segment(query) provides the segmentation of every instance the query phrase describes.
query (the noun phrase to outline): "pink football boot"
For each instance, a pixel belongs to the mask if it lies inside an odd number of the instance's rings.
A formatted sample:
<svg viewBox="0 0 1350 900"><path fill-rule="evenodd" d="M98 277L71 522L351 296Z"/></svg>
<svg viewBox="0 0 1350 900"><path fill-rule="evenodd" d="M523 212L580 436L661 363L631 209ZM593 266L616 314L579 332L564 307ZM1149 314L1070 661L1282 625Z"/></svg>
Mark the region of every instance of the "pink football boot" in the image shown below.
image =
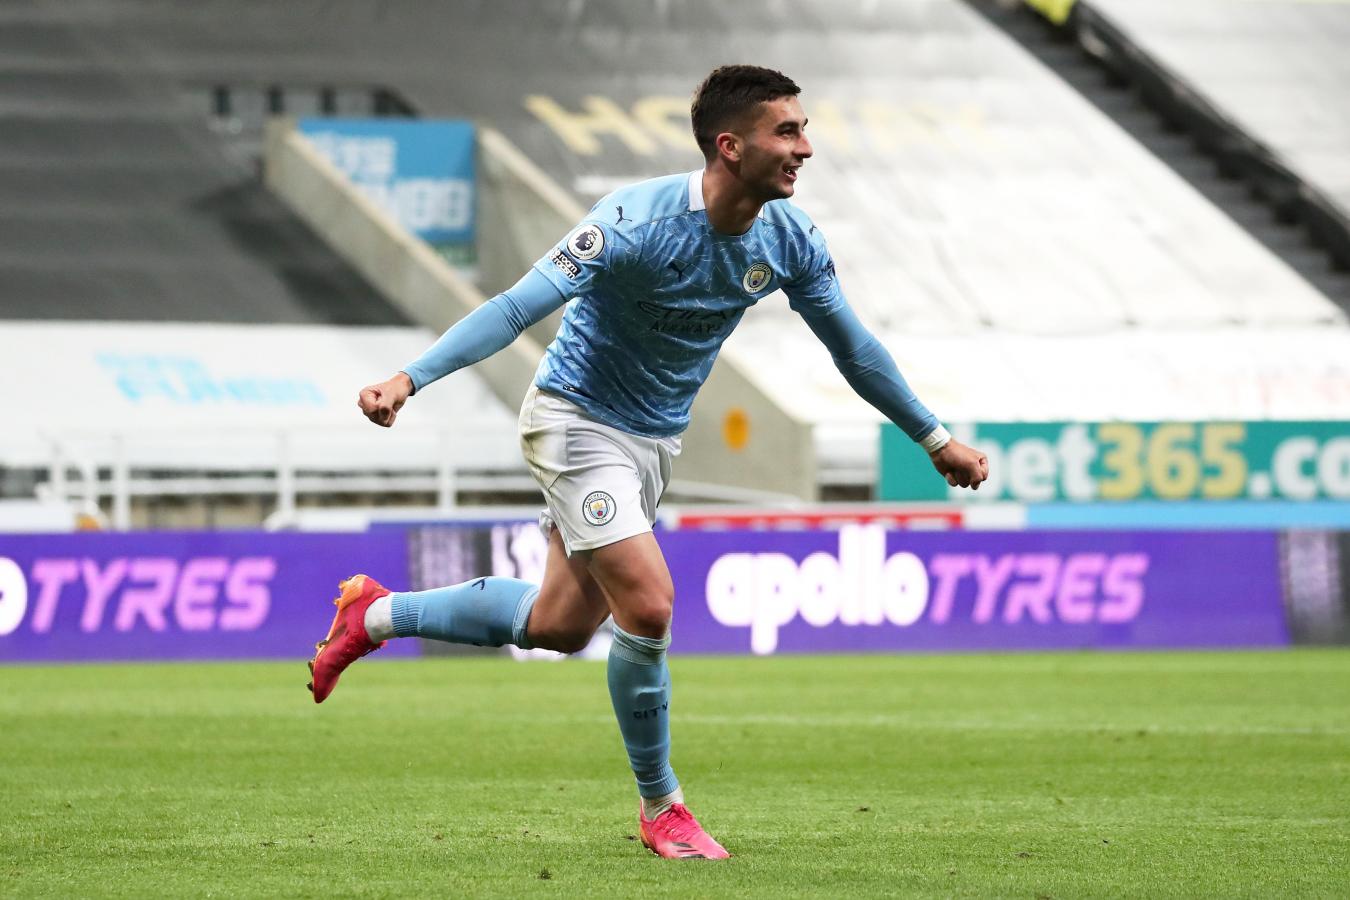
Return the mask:
<svg viewBox="0 0 1350 900"><path fill-rule="evenodd" d="M660 857L675 859L725 859L731 855L707 833L706 833L684 804L677 803L653 820L648 820L639 804L640 832L642 843Z"/></svg>
<svg viewBox="0 0 1350 900"><path fill-rule="evenodd" d="M331 694L341 674L351 663L383 646L385 642L371 643L364 625L365 612L372 602L391 592L367 575L357 574L339 584L341 594L334 602L338 609L327 637L316 645L316 654L308 664L313 679L308 685L316 703L321 703Z"/></svg>

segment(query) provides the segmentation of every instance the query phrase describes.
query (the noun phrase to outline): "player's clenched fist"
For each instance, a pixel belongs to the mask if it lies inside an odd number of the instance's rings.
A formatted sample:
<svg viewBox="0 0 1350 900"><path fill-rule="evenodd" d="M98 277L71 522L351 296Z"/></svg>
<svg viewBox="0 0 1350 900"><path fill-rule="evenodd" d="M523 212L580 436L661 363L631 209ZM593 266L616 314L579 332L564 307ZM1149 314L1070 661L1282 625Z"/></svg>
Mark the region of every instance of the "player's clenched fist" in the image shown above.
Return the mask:
<svg viewBox="0 0 1350 900"><path fill-rule="evenodd" d="M939 473L943 475L951 486L967 487L977 490L980 484L988 478L988 458L982 453L953 439L931 456L932 462Z"/></svg>
<svg viewBox="0 0 1350 900"><path fill-rule="evenodd" d="M404 372L399 372L386 381L365 387L360 391L357 404L368 419L378 425L385 427L392 426L399 411L413 391L413 385L409 377Z"/></svg>

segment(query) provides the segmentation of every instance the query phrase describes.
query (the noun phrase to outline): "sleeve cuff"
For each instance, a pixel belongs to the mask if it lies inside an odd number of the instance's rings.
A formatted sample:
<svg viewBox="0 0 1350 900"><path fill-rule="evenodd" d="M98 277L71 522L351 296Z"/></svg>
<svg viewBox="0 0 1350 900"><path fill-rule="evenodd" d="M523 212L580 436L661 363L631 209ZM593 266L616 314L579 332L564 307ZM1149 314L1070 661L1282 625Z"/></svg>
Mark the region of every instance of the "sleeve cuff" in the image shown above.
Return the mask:
<svg viewBox="0 0 1350 900"><path fill-rule="evenodd" d="M938 424L932 431L918 442L923 449L930 454L937 452L947 445L951 439L951 435L943 425Z"/></svg>

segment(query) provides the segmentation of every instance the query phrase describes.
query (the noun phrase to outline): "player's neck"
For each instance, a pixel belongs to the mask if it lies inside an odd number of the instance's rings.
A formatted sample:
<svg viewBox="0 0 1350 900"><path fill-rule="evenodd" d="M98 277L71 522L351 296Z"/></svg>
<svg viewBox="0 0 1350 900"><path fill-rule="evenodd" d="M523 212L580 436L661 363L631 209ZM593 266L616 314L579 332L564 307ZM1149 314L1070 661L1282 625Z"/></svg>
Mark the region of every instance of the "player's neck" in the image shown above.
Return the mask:
<svg viewBox="0 0 1350 900"><path fill-rule="evenodd" d="M716 232L728 235L742 235L750 230L763 205L762 201L748 194L734 175L715 165L704 170L702 181L705 209L709 223Z"/></svg>

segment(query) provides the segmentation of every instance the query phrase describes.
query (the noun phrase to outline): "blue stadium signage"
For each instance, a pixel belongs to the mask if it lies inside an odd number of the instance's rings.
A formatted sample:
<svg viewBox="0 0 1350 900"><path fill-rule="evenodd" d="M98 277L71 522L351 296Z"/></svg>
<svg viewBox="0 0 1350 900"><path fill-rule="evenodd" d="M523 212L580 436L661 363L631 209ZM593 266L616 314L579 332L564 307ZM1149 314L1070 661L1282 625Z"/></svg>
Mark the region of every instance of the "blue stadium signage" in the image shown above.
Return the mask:
<svg viewBox="0 0 1350 900"><path fill-rule="evenodd" d="M413 233L432 244L452 244L472 242L474 235L476 198L474 125L468 121L302 118L297 125L318 150L372 200Z"/></svg>

